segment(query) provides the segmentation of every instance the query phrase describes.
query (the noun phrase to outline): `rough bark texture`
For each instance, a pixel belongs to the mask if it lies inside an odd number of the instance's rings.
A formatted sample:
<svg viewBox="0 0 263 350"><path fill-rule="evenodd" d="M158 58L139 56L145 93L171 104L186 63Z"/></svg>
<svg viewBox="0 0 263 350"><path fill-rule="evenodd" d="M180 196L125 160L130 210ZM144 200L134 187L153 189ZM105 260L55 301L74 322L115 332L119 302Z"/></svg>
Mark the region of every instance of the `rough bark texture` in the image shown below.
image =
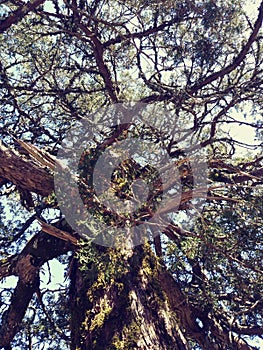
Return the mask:
<svg viewBox="0 0 263 350"><path fill-rule="evenodd" d="M105 349L141 349L160 349L167 350L188 349L187 343L184 337L176 314L172 309L166 294L161 285L158 276L162 268L149 249L140 246L125 255L111 249L102 254L103 261L99 270L95 263L91 263L87 266L83 266L84 270L78 269L77 264L72 271L71 301L72 319L72 349L92 349L96 350Z"/></svg>
<svg viewBox="0 0 263 350"><path fill-rule="evenodd" d="M8 148L0 141L0 179L2 182L4 178L5 179L15 184L19 188L45 196L47 196L52 192L54 187L53 176L50 174L43 168L39 166L30 159L22 156L19 153L12 149Z"/></svg>
<svg viewBox="0 0 263 350"><path fill-rule="evenodd" d="M190 305L180 287L163 265L160 258L156 257L149 246L140 246L128 251L91 245L82 249L72 265L71 272L70 303L72 317L71 322L71 350L100 350L137 349L186 350L190 349L187 338L195 340L203 350L223 350L227 349L248 350L253 349L240 338L234 337L232 333L222 327L223 322L210 313L201 314L201 310ZM0 331L0 348L11 349L11 342L18 331L33 294L39 290L39 269L45 262L63 254L70 250L76 251L76 237L69 226L63 221L51 226L43 223L44 232L40 232L31 239L20 253L1 262L0 267L0 278L12 275L18 276L19 280L12 297L10 305L3 316ZM0 143L0 181L10 181L19 188L48 196L53 190L53 181L49 171L32 159L24 157ZM188 233L174 228L174 234L183 235ZM201 329L196 320L198 316L205 326ZM209 332L213 333L215 341L209 340ZM246 179L252 175L245 173ZM28 222L33 222L34 216ZM227 167L221 164L221 168Z"/></svg>

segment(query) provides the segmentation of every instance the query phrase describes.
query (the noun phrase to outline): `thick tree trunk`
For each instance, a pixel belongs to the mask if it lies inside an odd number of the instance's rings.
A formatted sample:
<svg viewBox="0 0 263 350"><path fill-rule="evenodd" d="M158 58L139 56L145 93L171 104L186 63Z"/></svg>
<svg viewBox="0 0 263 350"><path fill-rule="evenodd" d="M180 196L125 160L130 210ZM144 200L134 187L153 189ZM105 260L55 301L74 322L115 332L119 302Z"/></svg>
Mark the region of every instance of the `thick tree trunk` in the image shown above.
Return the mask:
<svg viewBox="0 0 263 350"><path fill-rule="evenodd" d="M223 350L227 349L248 350L253 349L241 338L232 334L232 325L227 325L227 318L222 314L217 315L209 311L204 312L201 306L191 306L178 284L148 246L140 246L128 251L86 244L83 249L77 245L78 238L63 220L52 225L41 222L43 231L32 238L20 253L1 262L0 273L1 278L11 275L19 275L19 281L11 299L10 306L3 315L0 330L0 348L10 349L12 341L20 326L28 305L33 294L37 291L39 283L38 271L45 262L70 250L79 252L71 267L70 305L72 318L71 322L72 340L71 349L75 350L160 349L186 350L191 348L186 339L191 339L204 350ZM52 176L44 166L50 163L50 158L35 147L29 145L29 157L24 157L0 142L0 186L11 180L21 191L35 192L47 197L54 189ZM24 230L32 223L36 214L24 224ZM179 236L184 236L185 232L172 227ZM198 326L197 317L201 320L204 326ZM236 334L243 334L243 329L237 329ZM174 235L170 232L170 238L176 242ZM54 167L51 159L50 171ZM222 169L227 166L221 163ZM198 276L198 272L192 271ZM250 177L252 173L245 176Z"/></svg>
<svg viewBox="0 0 263 350"><path fill-rule="evenodd" d="M101 259L99 265L92 261L88 264L79 269L77 261L72 269L71 301L72 319L72 344L71 349L92 349L96 350L107 349L111 350L118 349L148 349L168 350L188 349L187 343L180 328L176 314L172 310L168 299L160 284L159 277L162 267L158 264L158 260L154 257L149 248L141 246L125 254L112 249L108 249L101 253Z"/></svg>

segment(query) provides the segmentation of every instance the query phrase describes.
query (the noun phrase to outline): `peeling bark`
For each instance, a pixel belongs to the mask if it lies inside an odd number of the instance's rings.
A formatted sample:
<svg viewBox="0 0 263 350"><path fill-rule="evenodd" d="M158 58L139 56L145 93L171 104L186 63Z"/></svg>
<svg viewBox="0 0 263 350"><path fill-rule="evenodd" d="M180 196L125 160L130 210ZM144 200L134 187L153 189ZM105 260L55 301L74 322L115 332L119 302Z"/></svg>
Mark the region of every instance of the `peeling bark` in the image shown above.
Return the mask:
<svg viewBox="0 0 263 350"><path fill-rule="evenodd" d="M43 196L48 196L54 189L53 176L47 172L47 170L35 164L33 160L23 157L19 153L12 149L8 148L0 141L0 178L10 181L17 186L30 192L34 192Z"/></svg>

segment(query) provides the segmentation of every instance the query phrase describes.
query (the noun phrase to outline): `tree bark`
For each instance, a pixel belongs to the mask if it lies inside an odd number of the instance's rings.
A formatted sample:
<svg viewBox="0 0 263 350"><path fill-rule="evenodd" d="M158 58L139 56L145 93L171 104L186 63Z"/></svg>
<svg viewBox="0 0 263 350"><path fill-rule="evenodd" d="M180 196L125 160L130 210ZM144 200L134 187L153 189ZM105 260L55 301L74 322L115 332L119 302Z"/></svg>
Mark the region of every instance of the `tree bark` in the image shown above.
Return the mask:
<svg viewBox="0 0 263 350"><path fill-rule="evenodd" d="M32 159L24 157L13 149L6 147L0 140L0 180L6 179L14 184L19 188L23 189L30 192L34 192L43 196L48 196L54 190L54 185L53 176L49 174L47 170L35 163Z"/></svg>
<svg viewBox="0 0 263 350"><path fill-rule="evenodd" d="M132 250L109 248L86 243L86 247L81 246L71 267L70 305L71 313L71 350L104 350L135 349L190 350L189 339L199 344L202 350L253 349L240 338L233 338L230 329L223 328L224 320L210 314L201 315L199 310L190 305L180 287L158 257L154 255L151 248L146 245L137 247ZM8 348L19 328L32 296L39 288L39 269L45 262L70 250L77 251L76 244L78 238L67 224L62 221L56 225L43 224L43 231L31 239L20 253L2 262L0 268L0 278L10 275L19 275L19 281L12 297L10 305L3 316L0 331L0 347ZM19 188L48 196L53 190L53 180L50 172L33 159L24 157L0 143L0 184L7 180L12 182ZM204 327L200 328L196 320L202 316ZM213 334L215 341L208 338L209 332ZM177 231L179 236L184 233Z"/></svg>
<svg viewBox="0 0 263 350"><path fill-rule="evenodd" d="M160 282L159 277L160 272L164 273L164 269L147 246L138 246L133 251L125 252L109 249L100 253L101 260L99 264L93 261L86 266L79 266L76 260L71 275L71 303L72 321L71 325L72 337L71 350L82 349L91 349L95 350L108 349L112 350L116 349L137 349L184 350L189 348L176 314L171 307L170 302ZM101 248L94 247L99 253Z"/></svg>

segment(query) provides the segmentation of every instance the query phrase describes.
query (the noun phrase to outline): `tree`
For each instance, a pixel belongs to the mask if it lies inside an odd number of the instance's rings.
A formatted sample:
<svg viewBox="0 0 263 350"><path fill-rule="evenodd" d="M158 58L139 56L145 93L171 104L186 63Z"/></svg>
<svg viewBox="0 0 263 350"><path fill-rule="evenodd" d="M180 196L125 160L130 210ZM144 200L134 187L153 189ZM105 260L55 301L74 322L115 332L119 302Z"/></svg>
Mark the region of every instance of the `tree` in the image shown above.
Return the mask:
<svg viewBox="0 0 263 350"><path fill-rule="evenodd" d="M262 339L262 211L262 123L261 119L262 87L262 35L263 1L256 9L255 18L248 15L241 1L196 1L172 2L86 0L44 1L2 1L0 70L1 102L0 184L1 188L1 279L11 276L18 276L15 288L4 287L1 291L1 309L0 348L45 349L253 349L251 338ZM169 218L169 224L158 224L158 235L148 228L146 241L131 248L124 245L101 245L78 232L61 210L59 196L73 204L74 193L66 192L59 195L54 186L57 168L64 168L60 158L61 141L84 121L90 127L90 146L82 152L77 169L78 187L83 202L96 220L106 225L109 232L123 226L128 219L132 227L149 222L163 200L165 191L180 187L180 201L176 209L167 205L162 209ZM146 183L150 190L147 200L133 218L113 212L98 200L92 183L95 166L101 156L129 136L136 140L145 140L145 154L152 155L150 144L165 150L176 170L173 176L169 173L169 186L163 181L159 171L149 164L141 165L139 160L123 159L114 169L111 179L113 198L124 200L134 196L133 183L139 186L138 196ZM155 124L149 123L113 123L112 114L105 114L111 127L93 130L95 119L102 107L108 110L113 104L127 107L132 100L133 110L142 104L148 108ZM41 284L42 268L55 257L66 267L67 281L58 291L50 291ZM190 155L196 150L204 153L207 170L191 162ZM248 129L255 140L244 141L237 132ZM205 186L195 191L198 175L205 179ZM206 201L200 207L197 196ZM189 139L195 142L189 151Z"/></svg>

